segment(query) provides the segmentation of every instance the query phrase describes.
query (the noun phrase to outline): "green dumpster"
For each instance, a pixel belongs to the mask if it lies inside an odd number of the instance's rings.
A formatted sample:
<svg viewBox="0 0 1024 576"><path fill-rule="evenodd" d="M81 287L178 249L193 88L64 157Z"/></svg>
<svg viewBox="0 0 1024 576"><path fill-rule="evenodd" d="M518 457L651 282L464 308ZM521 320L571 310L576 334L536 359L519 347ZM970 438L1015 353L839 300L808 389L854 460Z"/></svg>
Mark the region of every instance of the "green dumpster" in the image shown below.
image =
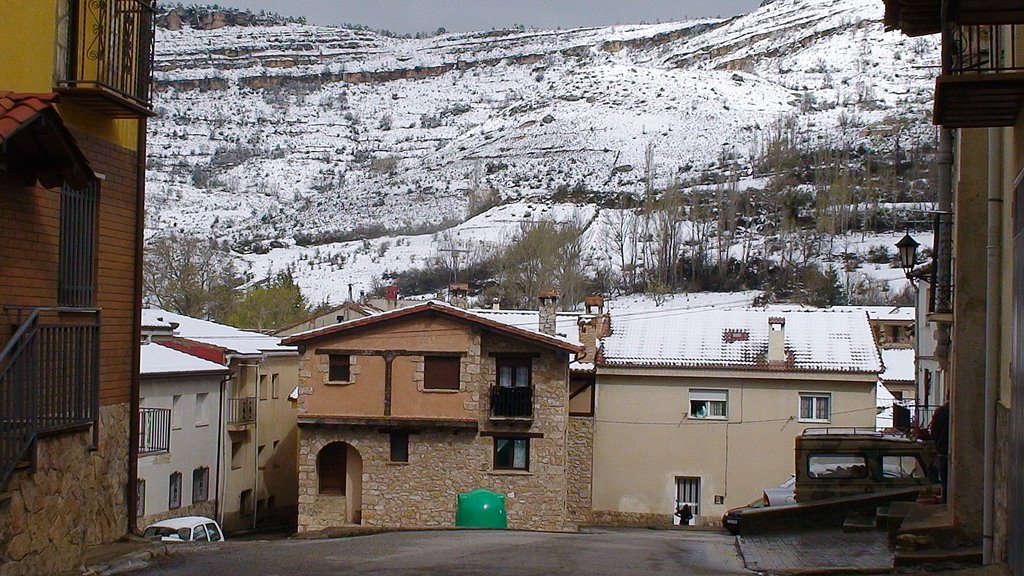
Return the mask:
<svg viewBox="0 0 1024 576"><path fill-rule="evenodd" d="M505 504L505 495L484 489L476 489L469 492L459 494L457 498L456 527L471 527L503 529L507 528L507 520Z"/></svg>

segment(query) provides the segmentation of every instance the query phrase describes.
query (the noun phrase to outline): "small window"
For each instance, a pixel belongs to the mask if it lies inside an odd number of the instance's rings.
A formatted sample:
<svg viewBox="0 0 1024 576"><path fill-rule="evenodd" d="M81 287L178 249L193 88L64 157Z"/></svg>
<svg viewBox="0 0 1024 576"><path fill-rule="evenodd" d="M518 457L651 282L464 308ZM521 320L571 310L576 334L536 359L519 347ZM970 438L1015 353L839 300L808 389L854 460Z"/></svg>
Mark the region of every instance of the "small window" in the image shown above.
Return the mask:
<svg viewBox="0 0 1024 576"><path fill-rule="evenodd" d="M329 381L334 382L350 382L350 370L351 360L349 355L337 355L333 354L329 356Z"/></svg>
<svg viewBox="0 0 1024 576"><path fill-rule="evenodd" d="M910 455L885 455L882 460L882 470L883 478L889 479L893 478L898 479L922 479L926 476L924 470L917 457Z"/></svg>
<svg viewBox="0 0 1024 576"><path fill-rule="evenodd" d="M409 462L409 431L394 430L390 432L389 436L390 446L390 460L393 462Z"/></svg>
<svg viewBox="0 0 1024 576"><path fill-rule="evenodd" d="M173 395L172 399L171 420L171 429L181 429L182 425L182 406L181 395Z"/></svg>
<svg viewBox="0 0 1024 576"><path fill-rule="evenodd" d="M231 465L232 469L239 469L243 466L244 456L243 443L240 441L232 441L231 448Z"/></svg>
<svg viewBox="0 0 1024 576"><path fill-rule="evenodd" d="M424 389L433 390L460 390L460 375L461 359L456 356L424 356Z"/></svg>
<svg viewBox="0 0 1024 576"><path fill-rule="evenodd" d="M273 399L278 399L280 395L280 388L279 373L273 373L271 377L271 385L272 395L271 393Z"/></svg>
<svg viewBox="0 0 1024 576"><path fill-rule="evenodd" d="M531 384L532 360L528 358L497 357L496 360L497 384L501 387L529 387Z"/></svg>
<svg viewBox="0 0 1024 576"><path fill-rule="evenodd" d="M139 478L136 485L136 517L141 517L145 515L146 480Z"/></svg>
<svg viewBox="0 0 1024 576"><path fill-rule="evenodd" d="M830 422L830 402L831 398L829 394L800 394L799 417L799 421L822 422Z"/></svg>
<svg viewBox="0 0 1024 576"><path fill-rule="evenodd" d="M98 183L94 180L81 189L74 189L65 183L60 194L60 215L58 304L62 306L80 307L93 306L95 298L94 291L95 284L97 221Z"/></svg>
<svg viewBox="0 0 1024 576"><path fill-rule="evenodd" d="M181 507L182 475L180 472L173 472L169 478L169 509L176 509Z"/></svg>
<svg viewBox="0 0 1024 576"><path fill-rule="evenodd" d="M200 393L196 395L195 406L195 424L198 426L208 425L209 421L208 408L207 403L208 397L208 393Z"/></svg>
<svg viewBox="0 0 1024 576"><path fill-rule="evenodd" d="M811 455L808 459L808 477L819 479L860 479L867 478L868 472L865 457L854 454L841 455L831 454L827 455Z"/></svg>
<svg viewBox="0 0 1024 576"><path fill-rule="evenodd" d="M194 503L207 501L209 496L209 467L201 467L193 470L193 495L192 499Z"/></svg>
<svg viewBox="0 0 1024 576"><path fill-rule="evenodd" d="M494 469L499 470L529 470L529 438L512 438L494 437Z"/></svg>
<svg viewBox="0 0 1024 576"><path fill-rule="evenodd" d="M267 374L261 374L259 377L259 381L258 385L259 389L259 400L265 400L267 399L269 383L269 378Z"/></svg>
<svg viewBox="0 0 1024 576"><path fill-rule="evenodd" d="M250 516L254 513L253 506L253 493L252 489L246 489L239 494L239 512L241 516Z"/></svg>
<svg viewBox="0 0 1024 576"><path fill-rule="evenodd" d="M699 419L727 419L728 415L727 405L728 399L728 391L722 390L690 389L689 394L689 402L690 408L689 417Z"/></svg>

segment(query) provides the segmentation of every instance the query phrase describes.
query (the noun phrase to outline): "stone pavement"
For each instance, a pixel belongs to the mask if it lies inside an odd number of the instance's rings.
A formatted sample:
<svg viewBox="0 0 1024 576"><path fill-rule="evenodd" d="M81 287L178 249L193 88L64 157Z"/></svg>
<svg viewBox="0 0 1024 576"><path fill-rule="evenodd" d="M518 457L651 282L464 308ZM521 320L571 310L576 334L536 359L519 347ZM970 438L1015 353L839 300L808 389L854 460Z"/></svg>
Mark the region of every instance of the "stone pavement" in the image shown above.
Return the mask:
<svg viewBox="0 0 1024 576"><path fill-rule="evenodd" d="M889 573L893 566L893 555L889 549L885 532L873 531L846 533L837 528L829 530L822 529L818 530L747 536L739 536L737 540L746 568L759 572L783 575L800 575L842 573Z"/></svg>

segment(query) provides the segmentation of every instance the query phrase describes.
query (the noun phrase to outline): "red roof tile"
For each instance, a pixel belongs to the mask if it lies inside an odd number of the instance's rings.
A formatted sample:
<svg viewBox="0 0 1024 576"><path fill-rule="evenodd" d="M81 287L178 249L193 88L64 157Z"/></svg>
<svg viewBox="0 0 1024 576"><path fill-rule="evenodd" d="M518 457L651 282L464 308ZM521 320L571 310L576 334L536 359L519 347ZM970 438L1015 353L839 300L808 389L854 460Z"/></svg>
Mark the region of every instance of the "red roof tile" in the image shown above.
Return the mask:
<svg viewBox="0 0 1024 576"><path fill-rule="evenodd" d="M42 111L48 108L58 100L59 96L55 93L20 93L0 91L0 143L11 137L34 119Z"/></svg>

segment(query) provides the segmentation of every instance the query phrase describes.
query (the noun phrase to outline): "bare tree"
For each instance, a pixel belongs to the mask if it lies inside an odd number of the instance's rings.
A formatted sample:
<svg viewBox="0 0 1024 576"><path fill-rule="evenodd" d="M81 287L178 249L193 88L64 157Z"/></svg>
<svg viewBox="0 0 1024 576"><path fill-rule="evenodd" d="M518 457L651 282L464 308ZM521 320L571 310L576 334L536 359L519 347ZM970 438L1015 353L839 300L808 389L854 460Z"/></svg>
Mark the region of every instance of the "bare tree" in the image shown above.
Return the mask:
<svg viewBox="0 0 1024 576"><path fill-rule="evenodd" d="M226 317L238 298L237 289L246 281L230 254L222 250L212 241L193 236L174 232L154 238L146 247L143 275L144 299L146 305L159 307L172 312L200 318L221 320Z"/></svg>

